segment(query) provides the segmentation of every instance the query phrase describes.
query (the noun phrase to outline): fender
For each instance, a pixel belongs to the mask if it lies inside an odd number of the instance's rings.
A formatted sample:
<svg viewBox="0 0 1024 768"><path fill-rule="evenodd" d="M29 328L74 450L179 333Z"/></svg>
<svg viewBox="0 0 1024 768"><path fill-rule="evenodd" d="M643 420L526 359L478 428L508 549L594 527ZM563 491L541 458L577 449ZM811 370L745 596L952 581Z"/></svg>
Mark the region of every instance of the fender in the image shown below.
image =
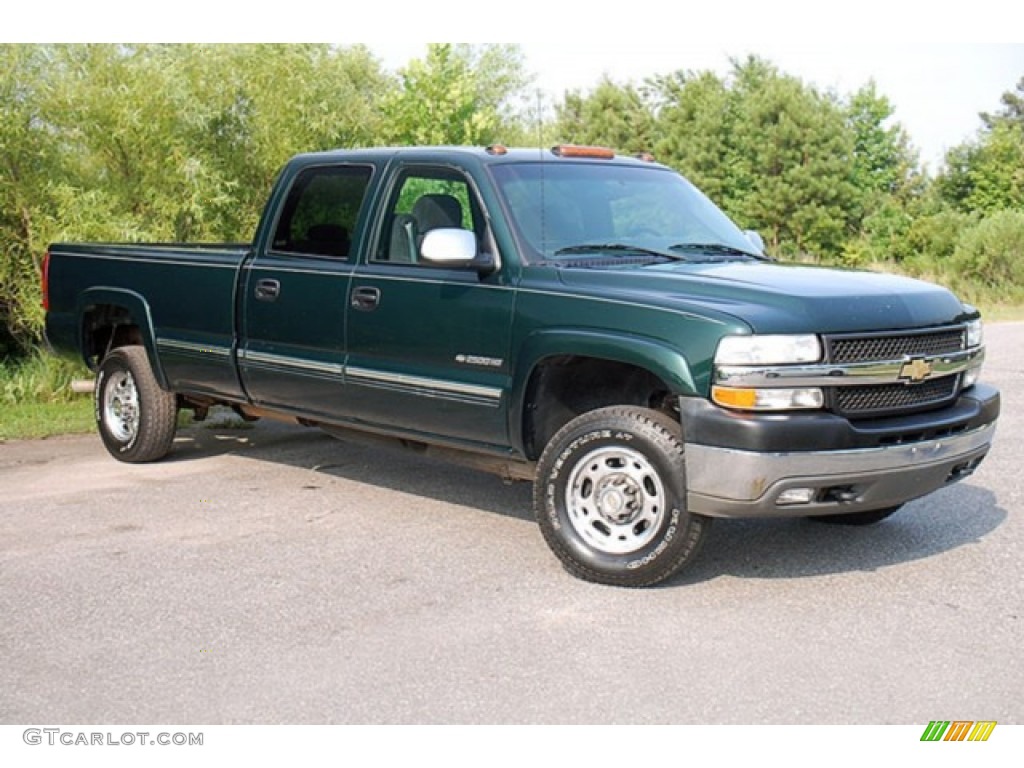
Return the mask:
<svg viewBox="0 0 1024 768"><path fill-rule="evenodd" d="M98 286L87 289L79 295L76 305L76 316L78 317L81 349L86 349L84 319L87 311L92 307L106 305L120 308L125 310L140 330L145 351L155 378L162 389L169 390L168 383L157 353L155 329L149 305L142 295L134 291L122 288L109 286Z"/></svg>
<svg viewBox="0 0 1024 768"><path fill-rule="evenodd" d="M690 364L682 352L657 340L620 332L595 331L591 329L556 328L539 330L529 335L524 341L517 354L510 398L509 428L512 445L519 446L523 444L522 426L528 382L537 366L547 358L569 355L594 358L634 365L648 371L660 379L677 395L696 395L697 390Z"/></svg>

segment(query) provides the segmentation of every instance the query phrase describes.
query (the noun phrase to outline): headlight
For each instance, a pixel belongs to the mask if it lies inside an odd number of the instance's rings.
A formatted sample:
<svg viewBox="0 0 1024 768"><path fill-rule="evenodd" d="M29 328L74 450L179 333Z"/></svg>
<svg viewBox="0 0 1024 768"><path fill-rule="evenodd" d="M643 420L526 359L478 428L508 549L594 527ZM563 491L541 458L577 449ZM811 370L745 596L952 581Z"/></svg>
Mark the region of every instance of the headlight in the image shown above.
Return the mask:
<svg viewBox="0 0 1024 768"><path fill-rule="evenodd" d="M983 341L983 327L981 318L968 322L966 328L966 344L967 348L972 348L980 346Z"/></svg>
<svg viewBox="0 0 1024 768"><path fill-rule="evenodd" d="M812 363L820 360L822 353L821 346L817 336L813 335L750 335L746 336L728 336L720 340L714 362L719 365L766 365Z"/></svg>
<svg viewBox="0 0 1024 768"><path fill-rule="evenodd" d="M761 411L776 411L823 408L824 392L818 387L789 388L777 387L760 387L754 388L742 386L742 375L735 382L726 372L736 368L766 366L807 364L821 361L822 348L817 335L763 335L727 336L720 341L715 355L716 375L720 383L712 387L711 396L716 404L731 409Z"/></svg>

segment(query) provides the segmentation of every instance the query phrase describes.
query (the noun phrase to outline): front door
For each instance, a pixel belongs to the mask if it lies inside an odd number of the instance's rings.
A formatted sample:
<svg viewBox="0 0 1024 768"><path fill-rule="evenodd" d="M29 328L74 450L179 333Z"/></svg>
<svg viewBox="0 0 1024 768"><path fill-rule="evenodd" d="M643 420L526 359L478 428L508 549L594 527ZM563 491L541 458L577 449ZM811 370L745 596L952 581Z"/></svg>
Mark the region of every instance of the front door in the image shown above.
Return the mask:
<svg viewBox="0 0 1024 768"><path fill-rule="evenodd" d="M406 167L397 173L373 247L353 275L348 307L346 392L360 420L386 427L493 446L508 444L506 399L510 381L509 353L510 329L515 293L502 269L483 275L472 267L443 267L424 262L418 250L424 236L434 228L460 228L475 232L479 249L494 251L482 207L469 179L451 168Z"/></svg>

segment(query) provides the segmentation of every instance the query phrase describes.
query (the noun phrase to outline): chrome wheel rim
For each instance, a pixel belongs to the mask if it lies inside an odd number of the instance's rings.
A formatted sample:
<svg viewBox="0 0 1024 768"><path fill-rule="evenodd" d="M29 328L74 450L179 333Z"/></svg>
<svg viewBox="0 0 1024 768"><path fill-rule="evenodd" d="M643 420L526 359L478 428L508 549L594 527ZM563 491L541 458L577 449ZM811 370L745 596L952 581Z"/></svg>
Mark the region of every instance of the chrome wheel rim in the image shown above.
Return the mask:
<svg viewBox="0 0 1024 768"><path fill-rule="evenodd" d="M138 389L131 373L127 371L118 371L112 375L103 393L102 414L104 425L110 434L120 442L127 443L134 439L138 431L140 418Z"/></svg>
<svg viewBox="0 0 1024 768"><path fill-rule="evenodd" d="M653 540L664 519L667 505L664 486L658 473L646 456L637 451L619 446L594 449L573 467L566 486L565 499L568 518L576 533L591 547L603 553L619 555L639 551Z"/></svg>

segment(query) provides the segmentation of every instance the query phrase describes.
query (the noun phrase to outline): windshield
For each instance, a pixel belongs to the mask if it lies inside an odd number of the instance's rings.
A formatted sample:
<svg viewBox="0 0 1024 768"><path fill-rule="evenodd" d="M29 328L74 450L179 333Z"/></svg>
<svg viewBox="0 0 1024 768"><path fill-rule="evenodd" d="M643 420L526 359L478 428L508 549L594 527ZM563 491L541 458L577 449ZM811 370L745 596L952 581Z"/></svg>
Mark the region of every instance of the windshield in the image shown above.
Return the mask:
<svg viewBox="0 0 1024 768"><path fill-rule="evenodd" d="M625 254L633 247L638 252L677 258L693 250L692 260L742 258L759 253L744 234L706 197L678 173L656 167L537 162L493 166L493 175L507 202L518 233L534 260L577 260L589 251L607 258L610 250Z"/></svg>

